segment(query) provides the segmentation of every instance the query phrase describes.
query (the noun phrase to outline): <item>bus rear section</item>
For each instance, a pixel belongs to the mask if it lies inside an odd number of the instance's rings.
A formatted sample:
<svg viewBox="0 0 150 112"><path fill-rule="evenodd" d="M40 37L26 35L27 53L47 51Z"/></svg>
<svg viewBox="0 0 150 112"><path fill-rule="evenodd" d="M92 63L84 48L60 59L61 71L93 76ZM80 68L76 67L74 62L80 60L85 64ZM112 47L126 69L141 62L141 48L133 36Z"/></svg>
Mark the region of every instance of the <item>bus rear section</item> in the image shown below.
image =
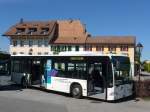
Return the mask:
<svg viewBox="0 0 150 112"><path fill-rule="evenodd" d="M38 58L33 57L19 56L13 56L15 57L11 57L11 80L17 84L21 84L23 87L32 85L36 85L40 86L41 82L42 75L44 74L43 63L42 59L38 57Z"/></svg>

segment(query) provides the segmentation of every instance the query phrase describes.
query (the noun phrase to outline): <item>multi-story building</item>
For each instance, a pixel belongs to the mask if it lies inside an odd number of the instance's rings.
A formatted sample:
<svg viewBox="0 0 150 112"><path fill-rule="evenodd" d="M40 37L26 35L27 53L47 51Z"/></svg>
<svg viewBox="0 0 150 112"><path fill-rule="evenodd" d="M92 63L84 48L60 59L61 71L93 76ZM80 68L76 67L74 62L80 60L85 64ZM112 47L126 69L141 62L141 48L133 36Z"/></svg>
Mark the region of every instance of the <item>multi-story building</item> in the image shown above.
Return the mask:
<svg viewBox="0 0 150 112"><path fill-rule="evenodd" d="M10 39L10 54L13 55L49 55L58 54L59 52L72 51L90 51L100 53L109 53L124 54L129 56L131 61L132 73L133 75L134 73L134 64L135 44L136 44L134 36L100 36L92 37L91 34L87 33L85 26L78 20L55 20L57 21L37 22L33 21L31 22L27 22L21 21L15 25L10 28L4 35L4 36L8 36Z"/></svg>
<svg viewBox="0 0 150 112"><path fill-rule="evenodd" d="M46 55L50 54L49 45L49 41L53 36L54 38L55 32L56 23L55 21L51 21L49 22L23 22L18 23L10 28L4 35L10 37L10 54L13 55Z"/></svg>

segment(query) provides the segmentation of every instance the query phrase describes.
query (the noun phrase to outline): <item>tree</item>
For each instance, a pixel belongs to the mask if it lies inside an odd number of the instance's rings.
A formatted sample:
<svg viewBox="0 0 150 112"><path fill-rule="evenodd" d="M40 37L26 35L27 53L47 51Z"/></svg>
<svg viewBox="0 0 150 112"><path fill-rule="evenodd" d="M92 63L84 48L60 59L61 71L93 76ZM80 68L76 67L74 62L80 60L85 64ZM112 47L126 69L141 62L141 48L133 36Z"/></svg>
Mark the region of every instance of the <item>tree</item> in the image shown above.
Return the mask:
<svg viewBox="0 0 150 112"><path fill-rule="evenodd" d="M150 72L150 63L143 62L145 63L143 63L144 71Z"/></svg>

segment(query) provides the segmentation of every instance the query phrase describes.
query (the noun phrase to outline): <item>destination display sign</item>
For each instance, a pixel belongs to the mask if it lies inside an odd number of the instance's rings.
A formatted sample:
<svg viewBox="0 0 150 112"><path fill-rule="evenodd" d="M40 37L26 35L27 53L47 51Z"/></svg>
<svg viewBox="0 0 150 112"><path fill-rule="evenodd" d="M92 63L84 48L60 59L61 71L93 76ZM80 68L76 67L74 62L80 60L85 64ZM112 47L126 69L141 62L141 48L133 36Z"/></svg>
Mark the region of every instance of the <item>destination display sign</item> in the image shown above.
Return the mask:
<svg viewBox="0 0 150 112"><path fill-rule="evenodd" d="M76 61L84 60L84 57L70 57L70 60L75 60L73 61L78 60Z"/></svg>

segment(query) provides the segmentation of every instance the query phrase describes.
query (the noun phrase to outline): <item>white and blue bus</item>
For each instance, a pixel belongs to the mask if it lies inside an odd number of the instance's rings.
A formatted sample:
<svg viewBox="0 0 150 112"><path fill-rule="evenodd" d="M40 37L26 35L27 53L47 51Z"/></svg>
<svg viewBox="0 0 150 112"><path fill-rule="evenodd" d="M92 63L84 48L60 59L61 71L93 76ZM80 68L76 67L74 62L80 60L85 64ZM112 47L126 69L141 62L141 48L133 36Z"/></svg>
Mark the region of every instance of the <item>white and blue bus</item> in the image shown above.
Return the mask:
<svg viewBox="0 0 150 112"><path fill-rule="evenodd" d="M44 89L50 90L67 93L72 95L72 97L79 98L83 96L94 98L101 99L109 101L116 100L130 96L133 94L133 85L131 75L131 69L129 57L123 55L107 54L83 53L79 53L75 52L77 53L60 53L59 55L51 56L30 56L32 55L26 56L11 56L11 67L12 81L16 82L17 84L21 84L24 86L31 85L29 86L40 85L39 87L46 88Z"/></svg>

